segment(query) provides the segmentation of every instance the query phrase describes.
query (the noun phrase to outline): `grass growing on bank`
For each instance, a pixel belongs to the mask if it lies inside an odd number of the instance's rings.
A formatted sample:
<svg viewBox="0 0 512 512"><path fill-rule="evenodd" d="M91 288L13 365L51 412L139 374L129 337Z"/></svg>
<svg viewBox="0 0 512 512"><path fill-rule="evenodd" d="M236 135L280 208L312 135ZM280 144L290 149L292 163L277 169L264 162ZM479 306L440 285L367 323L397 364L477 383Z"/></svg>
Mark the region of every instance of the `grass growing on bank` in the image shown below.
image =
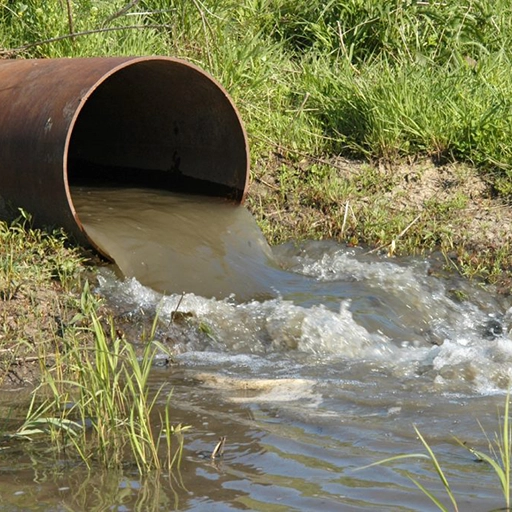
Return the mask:
<svg viewBox="0 0 512 512"><path fill-rule="evenodd" d="M96 464L109 468L119 468L135 464L140 474L145 474L152 470L170 469L180 462L183 445L183 434L188 428L180 425L174 426L171 421L170 404L171 394L164 398L162 388L150 394L149 375L157 351L167 351L162 345L155 341L148 342L139 358L132 343L118 335L112 323L108 333L93 309L89 313L94 344L85 348L69 339L67 349L58 365L43 370L41 382L33 393L33 399L25 421L12 437L16 439L51 440L53 448L58 454L65 454L69 457L77 456L90 467ZM86 287L81 301L87 304L89 291ZM157 406L157 402L165 398L165 406Z"/></svg>
<svg viewBox="0 0 512 512"><path fill-rule="evenodd" d="M463 220L476 214L465 206L476 199L470 186L456 196L428 197L403 209L388 193L392 187L406 188L410 175L396 171L404 162L423 161L455 175L441 183L442 193L457 176L456 166L471 167L485 185L478 198L499 197L508 202L512 193L512 44L512 11L505 0L469 0L449 2L330 0L326 2L299 0L142 0L135 2L97 0L49 0L42 9L37 0L6 2L0 2L0 48L4 57L52 57L100 55L161 54L188 59L207 70L227 88L241 112L250 136L254 182L271 186L253 187L248 202L271 242L292 238L328 238L380 247L390 254L406 254L442 249L463 274L494 280L504 271L512 272L510 237L491 232L484 241L475 241ZM364 161L372 170L354 164L355 175L348 176L336 166L340 157ZM478 233L486 229L485 225L474 228Z"/></svg>
<svg viewBox="0 0 512 512"><path fill-rule="evenodd" d="M179 463L185 427L173 424L169 394L165 397L162 389L153 391L148 381L153 361L157 352L167 351L154 339L154 329L146 336L142 354L138 355L131 340L126 339L113 324L101 319L110 313L89 288L88 281L92 276L79 249L71 247L65 235L59 231L51 233L31 228L28 214L23 213L11 225L0 221L0 385L5 389L30 389L32 397L23 422L19 413L3 412L0 427L4 440L32 440L36 445L57 455L83 461L89 467L96 465L119 468L136 465L141 475L153 469L168 470Z"/></svg>
<svg viewBox="0 0 512 512"><path fill-rule="evenodd" d="M70 247L67 237L59 230L51 233L31 228L28 214L22 213L18 219L11 224L0 222L0 384L12 387L20 386L37 380L37 358L33 359L35 349L40 346L49 365L55 359L55 355L62 350L63 336L65 330L77 323L75 316L80 303L77 297L87 276L87 271L82 254L79 249Z"/></svg>

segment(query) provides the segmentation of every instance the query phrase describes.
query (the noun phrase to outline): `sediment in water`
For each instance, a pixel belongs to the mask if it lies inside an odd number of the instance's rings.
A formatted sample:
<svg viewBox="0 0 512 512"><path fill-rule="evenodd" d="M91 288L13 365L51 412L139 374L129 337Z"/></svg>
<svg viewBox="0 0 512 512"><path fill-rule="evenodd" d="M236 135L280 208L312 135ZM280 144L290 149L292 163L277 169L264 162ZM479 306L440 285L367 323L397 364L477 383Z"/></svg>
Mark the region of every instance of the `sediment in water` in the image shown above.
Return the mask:
<svg viewBox="0 0 512 512"><path fill-rule="evenodd" d="M280 272L274 261L271 250L252 216L244 207L220 198L181 194L160 190L135 188L75 187L72 191L74 205L88 235L105 253L111 256L124 276L136 278L139 282L162 293L175 293L190 292L207 297L224 298L232 295L238 300L276 296L273 286L275 275Z"/></svg>

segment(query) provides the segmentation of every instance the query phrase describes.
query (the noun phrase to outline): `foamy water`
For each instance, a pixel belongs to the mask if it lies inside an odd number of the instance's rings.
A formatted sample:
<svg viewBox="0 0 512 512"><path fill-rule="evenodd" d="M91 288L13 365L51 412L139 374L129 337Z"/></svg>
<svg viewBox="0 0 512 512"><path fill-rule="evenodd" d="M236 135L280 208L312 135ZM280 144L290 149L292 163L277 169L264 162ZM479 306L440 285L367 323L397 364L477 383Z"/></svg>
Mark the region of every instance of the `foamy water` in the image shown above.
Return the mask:
<svg viewBox="0 0 512 512"><path fill-rule="evenodd" d="M107 272L100 278L100 291L114 301L122 300L131 307L143 306L157 312L163 324L169 325L176 311L192 315L191 330L200 325L208 330L209 336L191 337L175 344L174 351L184 362L191 353L230 355L246 354L270 359L267 372L272 375L277 353L293 368L300 363L304 377L309 378L307 361L322 365L347 363L346 371L351 373L356 365L360 365L361 379L366 379L365 365L382 367L395 378L420 380L440 391L478 393L501 392L509 379L512 360L512 342L508 334L510 313L506 299L496 297L463 281L449 281L429 276L429 262L420 260L401 261L369 256L362 251L334 244L313 242L299 246L289 245L275 249L275 258L292 277L271 283L280 296L275 298L239 302L231 298L219 300L190 293L164 295L140 284L136 279L119 280ZM459 301L454 287L469 299Z"/></svg>
<svg viewBox="0 0 512 512"><path fill-rule="evenodd" d="M192 439L187 447L188 492L183 510L227 510L238 507L242 495L251 510L279 506L294 510L434 510L403 474L406 469L441 496L444 491L428 467L405 461L400 467L357 471L360 467L393 455L422 451L412 426L416 425L432 443L455 489L461 489L464 511L490 510L501 504L492 473L471 468L475 461L453 442L453 435L483 450L487 445L478 422L491 432L497 428L496 407L502 405L512 370L511 301L455 276L435 277L439 262L420 258L392 259L332 242L308 242L268 248L245 209L233 210L236 228L221 229L222 237L202 235L199 228L220 217L211 212L226 205L212 202L198 214L182 235L155 235L155 199L149 192L150 206L137 204L136 212L126 214L132 220L114 223L104 238L92 231L102 243L130 239L121 252L123 257L135 247L134 260L124 267L124 279L107 267L99 272L97 289L120 314L149 323L158 315L156 338L169 344L176 361L166 370L155 370L155 386L172 385L176 419L193 425ZM149 232L161 247L171 243L164 268L179 269L179 287L169 293L176 274L170 273L171 284L153 287L147 274L130 273L136 261L151 261L154 246L136 238L141 233ZM227 435L229 440L224 469L207 469L196 453L207 448L218 435ZM190 267L172 260L189 242L181 244L179 236L210 244L207 259ZM226 285L221 294L201 285L201 276L210 276L221 265ZM151 223L147 228L134 227L133 218ZM102 199L109 208L119 200L106 195ZM101 230L107 216L102 216L91 230ZM247 252L255 232L258 250ZM243 287L229 289L246 275ZM193 212L200 212L199 206L189 203ZM217 256L222 263L209 261Z"/></svg>

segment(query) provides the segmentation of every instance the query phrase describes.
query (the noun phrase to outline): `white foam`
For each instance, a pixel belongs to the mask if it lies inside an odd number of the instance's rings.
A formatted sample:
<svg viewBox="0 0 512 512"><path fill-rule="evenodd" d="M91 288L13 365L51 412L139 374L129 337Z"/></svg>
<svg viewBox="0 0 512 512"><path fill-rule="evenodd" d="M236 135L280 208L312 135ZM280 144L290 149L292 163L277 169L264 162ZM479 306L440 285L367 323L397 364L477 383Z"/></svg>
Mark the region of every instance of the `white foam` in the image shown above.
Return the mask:
<svg viewBox="0 0 512 512"><path fill-rule="evenodd" d="M492 314L470 301L458 302L448 294L445 282L427 275L425 264L406 266L387 261L358 260L359 254L354 251L346 253L338 249L327 254L320 254L316 260L303 252L293 257L294 268L331 281L344 277L349 280L340 282L341 291L355 279L363 282L364 286L351 289L351 298L334 296L330 287L329 308L317 294L309 302L301 296L301 300L277 298L263 301L251 301L239 304L230 299L216 300L192 294L163 296L141 285L133 278L121 282L105 271L100 278L100 291L112 298L137 306L152 307L163 320L170 322L174 312L192 313L196 324L206 326L209 336L201 347L195 345L187 349L186 341L181 348L183 364L195 366L218 364L222 367L243 368L270 373L276 359L274 354L282 354L282 369L288 365L291 373L297 354L310 354L312 359L329 364L336 361L359 362L370 367L381 367L397 379L416 379L420 368L423 379L429 378L437 390L458 392L464 384L478 393L487 394L501 390L512 374L512 342L508 336L484 337L482 326L501 312L487 308ZM387 333L380 329L387 321L390 325ZM428 343L431 338L441 346L433 346ZM371 323L376 315L377 323L372 327Z"/></svg>

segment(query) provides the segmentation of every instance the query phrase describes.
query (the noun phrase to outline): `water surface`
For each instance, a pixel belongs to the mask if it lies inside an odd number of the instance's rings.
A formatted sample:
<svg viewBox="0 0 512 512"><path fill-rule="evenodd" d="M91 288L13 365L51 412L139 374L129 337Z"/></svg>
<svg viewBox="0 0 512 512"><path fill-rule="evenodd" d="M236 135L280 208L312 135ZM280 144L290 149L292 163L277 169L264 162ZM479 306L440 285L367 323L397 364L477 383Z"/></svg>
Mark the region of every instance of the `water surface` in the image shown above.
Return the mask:
<svg viewBox="0 0 512 512"><path fill-rule="evenodd" d="M417 425L436 451L463 511L489 511L504 505L493 471L455 443L452 436L485 451L488 444L478 422L492 437L498 428L497 408L504 403L512 358L512 342L509 336L512 313L510 300L454 276L437 277L439 261L414 258L390 258L327 241L285 245L269 249L245 209L214 201L200 213L203 198L187 198L198 218L174 221L186 230L171 231L166 220L155 235L155 222L139 229L141 219L159 217L163 193L130 191L141 195L135 215L128 212L122 224L116 219L104 242L128 240L122 259L134 248L135 259L119 265L127 277L107 267L100 272L98 290L119 313L138 321L159 314L157 337L174 348L175 364L154 368L152 384L172 393L174 420L193 426L186 439L185 454L179 475L158 475L143 480L133 471L85 474L83 467L5 450L0 461L0 510L261 510L404 511L437 510L406 476L408 472L448 505L439 480L427 462L419 460L361 469L368 464L394 455L423 451L412 426ZM171 242L170 255L164 257L165 274L172 282L157 286L133 269L134 261L150 262L161 246ZM227 436L224 457L215 461L209 457L219 437ZM195 260L194 265L175 265L176 250ZM124 202L103 192L103 209ZM202 283L201 275L219 276L213 288ZM219 226L225 210L228 224L214 232L211 224ZM162 218L182 212L182 202L176 211L162 213ZM207 248L190 250L190 241ZM156 245L147 245L146 230ZM170 292L174 280L180 284Z"/></svg>

